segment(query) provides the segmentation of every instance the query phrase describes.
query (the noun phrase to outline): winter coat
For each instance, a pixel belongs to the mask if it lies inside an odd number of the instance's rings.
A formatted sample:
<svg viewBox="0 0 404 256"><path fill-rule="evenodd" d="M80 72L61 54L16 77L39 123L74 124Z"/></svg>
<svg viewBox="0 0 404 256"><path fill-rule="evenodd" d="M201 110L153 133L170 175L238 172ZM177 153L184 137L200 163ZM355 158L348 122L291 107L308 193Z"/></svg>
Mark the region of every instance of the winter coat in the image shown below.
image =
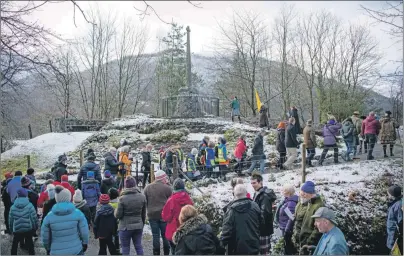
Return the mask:
<svg viewBox="0 0 404 256"><path fill-rule="evenodd" d="M246 142L242 139L238 139L235 150L234 149L234 154L235 158L242 159L245 152L246 152L247 148Z"/></svg>
<svg viewBox="0 0 404 256"><path fill-rule="evenodd" d="M319 195L313 198L308 202L303 205L300 201L297 205L295 211L295 221L293 233L293 240L297 248L306 245L317 245L318 242L321 236L321 234L318 230L314 225L314 218L310 217L321 207L325 206L323 201Z"/></svg>
<svg viewBox="0 0 404 256"><path fill-rule="evenodd" d="M220 239L224 247L227 246L227 255L258 255L260 247L260 234L261 212L258 205L250 199L246 198L233 201L228 207L225 215L224 213L223 225Z"/></svg>
<svg viewBox="0 0 404 256"><path fill-rule="evenodd" d="M293 231L294 217L296 206L299 200L298 195L294 195L290 197L286 197L282 203L280 205L277 210L276 217L276 219L279 224L279 228L284 231L287 232L291 232Z"/></svg>
<svg viewBox="0 0 404 256"><path fill-rule="evenodd" d="M240 109L240 104L238 100L237 99L233 99L230 105L232 109Z"/></svg>
<svg viewBox="0 0 404 256"><path fill-rule="evenodd" d="M403 219L402 202L402 198L398 198L392 202L388 210L387 219L387 244L386 244L389 249L393 249L392 248L395 242L395 239L399 236L397 232L401 232L401 238L403 235ZM402 229L400 230L397 229L397 226Z"/></svg>
<svg viewBox="0 0 404 256"><path fill-rule="evenodd" d="M75 193L75 190L73 186L69 184L71 183L63 181L62 180L61 184L63 187L70 191L71 195L71 201L72 201L74 193Z"/></svg>
<svg viewBox="0 0 404 256"><path fill-rule="evenodd" d="M316 141L315 132L311 125L306 125L304 129L303 130L304 144L305 142L306 146L307 149L311 149L316 148L317 145Z"/></svg>
<svg viewBox="0 0 404 256"><path fill-rule="evenodd" d="M337 123L332 125L330 124L326 124L323 128L324 145L327 146L336 145L337 141L336 140L336 136L337 136L339 131L342 127L343 126L339 123Z"/></svg>
<svg viewBox="0 0 404 256"><path fill-rule="evenodd" d="M41 223L43 223L44 220L47 215L51 210L53 206L57 203L54 197L53 199L47 200L44 204L42 214L42 219Z"/></svg>
<svg viewBox="0 0 404 256"><path fill-rule="evenodd" d="M140 154L142 154L142 162L141 167L143 170L143 166L144 168L143 172L150 173L151 163L151 153L149 152L144 151Z"/></svg>
<svg viewBox="0 0 404 256"><path fill-rule="evenodd" d="M257 192L254 195L253 201L258 204L261 214L260 232L260 236L269 236L273 234L273 221L274 221L272 209L273 204L276 200L276 196L273 190L269 189L265 186L264 186Z"/></svg>
<svg viewBox="0 0 404 256"><path fill-rule="evenodd" d="M338 227L334 226L329 232L322 235L320 240L313 254L314 255L349 255L349 250L344 235L340 229Z"/></svg>
<svg viewBox="0 0 404 256"><path fill-rule="evenodd" d="M109 152L108 152L103 155L104 159L104 170L109 170L113 176L118 174L119 164L116 158Z"/></svg>
<svg viewBox="0 0 404 256"><path fill-rule="evenodd" d="M34 207L29 201L27 197L17 197L11 207L9 215L9 226L10 230L14 233L21 233L33 231L38 229L38 221L37 214Z"/></svg>
<svg viewBox="0 0 404 256"><path fill-rule="evenodd" d="M383 144L395 144L397 138L396 133L396 129L399 128L399 124L389 117L384 117L386 118L381 119L380 123L381 127L379 135L379 139L382 145Z"/></svg>
<svg viewBox="0 0 404 256"><path fill-rule="evenodd" d="M302 133L301 131L300 120L298 114L298 110L295 108L294 108L289 111L289 115L290 117L294 117L295 119L295 123L294 127L296 130L296 134L300 134Z"/></svg>
<svg viewBox="0 0 404 256"><path fill-rule="evenodd" d="M94 177L100 184L102 180L102 179L100 166L94 162L90 161L89 161L85 163L84 163L80 170L80 171L77 178L77 185L79 189L82 189L81 185L83 180L84 181L87 180L87 172L91 171L94 172Z"/></svg>
<svg viewBox="0 0 404 256"><path fill-rule="evenodd" d="M219 239L217 238L208 222L207 218L203 215L199 215L189 219L181 225L173 235L173 243L176 244L175 251L175 255L219 255L224 254L224 248L221 247Z"/></svg>
<svg viewBox="0 0 404 256"><path fill-rule="evenodd" d="M354 126L354 135L358 135L361 134L362 123L362 119L353 115L351 118Z"/></svg>
<svg viewBox="0 0 404 256"><path fill-rule="evenodd" d="M28 194L28 198L31 204L34 206L35 212L37 212L37 202L39 198L38 194L33 191L29 189L26 189L26 190Z"/></svg>
<svg viewBox="0 0 404 256"><path fill-rule="evenodd" d="M118 187L116 183L116 180L112 177L108 177L110 178L104 178L101 182L101 184L100 188L101 194L108 194L109 189L113 188L117 188Z"/></svg>
<svg viewBox="0 0 404 256"><path fill-rule="evenodd" d="M193 205L193 202L189 195L186 191L180 191L172 194L172 195L167 201L163 208L162 213L162 217L163 221L167 222L166 230L165 235L168 240L171 241L174 233L177 229L179 226L179 222L178 218L180 213L183 206L188 205Z"/></svg>
<svg viewBox="0 0 404 256"><path fill-rule="evenodd" d="M195 155L194 155L190 153L187 155L186 162L186 171L190 173L187 173L187 175L193 176L193 173L191 173L196 171L196 159Z"/></svg>
<svg viewBox="0 0 404 256"><path fill-rule="evenodd" d="M95 216L93 229L94 233L96 239L101 238L105 238L116 235L117 227L117 220L114 215L114 209L111 205L107 204L103 204L98 211L97 211Z"/></svg>
<svg viewBox="0 0 404 256"><path fill-rule="evenodd" d="M223 151L222 152L222 156L217 155L217 158L214 160L220 164L228 164L227 152L227 148L225 144L219 144L217 147L217 151L219 155L219 150Z"/></svg>
<svg viewBox="0 0 404 256"><path fill-rule="evenodd" d="M342 124L341 135L346 143L353 143L354 141L354 126L352 122L346 121Z"/></svg>
<svg viewBox="0 0 404 256"><path fill-rule="evenodd" d="M25 177L29 178L31 181L30 189L31 188L33 190L35 190L36 186L36 179L34 175L27 175L29 174L25 175Z"/></svg>
<svg viewBox="0 0 404 256"><path fill-rule="evenodd" d="M261 128L265 127L269 127L268 113L268 109L266 107L262 106L259 112L259 127Z"/></svg>
<svg viewBox="0 0 404 256"><path fill-rule="evenodd" d="M76 255L82 251L83 244L88 245L89 241L89 229L87 221L83 213L79 210L70 202L60 202L53 206L51 211L44 220L41 229L41 240L46 250L49 250L51 255Z"/></svg>
<svg viewBox="0 0 404 256"><path fill-rule="evenodd" d="M13 179L8 179L2 182L2 191L1 195L4 208L10 208L12 203L11 200L10 196L7 191L7 189L8 183Z"/></svg>
<svg viewBox="0 0 404 256"><path fill-rule="evenodd" d="M42 191L39 195L39 197L37 203L37 207L42 208L44 204L47 200L49 200L48 194L46 190L46 186L44 186L44 190L43 191L41 186L41 191ZM61 185L61 183L57 181L54 181L52 184L56 187L57 185ZM73 194L74 196L74 193Z"/></svg>
<svg viewBox="0 0 404 256"><path fill-rule="evenodd" d="M381 127L380 122L373 117L374 116L368 116L362 123L361 134L362 136L367 134L371 134L378 135Z"/></svg>
<svg viewBox="0 0 404 256"><path fill-rule="evenodd" d="M82 191L83 199L85 199L87 201L87 205L90 207L96 206L98 202L100 195L101 195L99 183L97 180L91 179L87 179L89 180L85 180L82 185Z"/></svg>
<svg viewBox="0 0 404 256"><path fill-rule="evenodd" d="M294 125L290 123L289 123L286 130L285 139L285 144L286 148L296 148L299 144L299 142L297 140L296 124Z"/></svg>
<svg viewBox="0 0 404 256"><path fill-rule="evenodd" d="M14 201L17 196L17 193L18 189L22 187L21 184L21 176L16 176L11 179L12 180L8 183L7 188L7 192L10 196L11 202L15 202Z"/></svg>
<svg viewBox="0 0 404 256"><path fill-rule="evenodd" d="M118 201L118 206L115 212L115 216L119 221L118 231L128 230L132 230L143 229L145 223L146 213L146 199L144 195L140 191L137 187L132 188L124 188Z"/></svg>
<svg viewBox="0 0 404 256"><path fill-rule="evenodd" d="M170 186L161 182L157 180L152 183L147 185L145 189L144 190L144 194L146 198L147 212L147 216L149 220L160 220L162 219L161 214L164 206L172 194L172 190Z"/></svg>
<svg viewBox="0 0 404 256"><path fill-rule="evenodd" d="M123 163L125 165L119 167L119 169L123 169L122 168L126 170L126 176L130 175L131 171L132 160L129 159L129 153L125 152L120 152L119 155L119 161Z"/></svg>
<svg viewBox="0 0 404 256"><path fill-rule="evenodd" d="M284 153L286 152L285 139L285 129L277 129L278 133L277 131L276 149L279 153Z"/></svg>
<svg viewBox="0 0 404 256"><path fill-rule="evenodd" d="M206 148L206 166L207 168L214 167L215 165L215 150L212 148Z"/></svg>
<svg viewBox="0 0 404 256"><path fill-rule="evenodd" d="M89 206L88 207L87 202L88 201L84 200L79 203L74 203L74 206L83 213L89 225L91 222L91 214Z"/></svg>
<svg viewBox="0 0 404 256"><path fill-rule="evenodd" d="M61 182L61 177L68 174L67 169L67 165L64 164L60 162L58 162L54 165L53 169L54 168L53 174L55 178L55 180Z"/></svg>
<svg viewBox="0 0 404 256"><path fill-rule="evenodd" d="M266 156L264 156L264 152L263 137L261 134L260 134L258 134L255 139L253 148L252 149L252 160L259 160Z"/></svg>

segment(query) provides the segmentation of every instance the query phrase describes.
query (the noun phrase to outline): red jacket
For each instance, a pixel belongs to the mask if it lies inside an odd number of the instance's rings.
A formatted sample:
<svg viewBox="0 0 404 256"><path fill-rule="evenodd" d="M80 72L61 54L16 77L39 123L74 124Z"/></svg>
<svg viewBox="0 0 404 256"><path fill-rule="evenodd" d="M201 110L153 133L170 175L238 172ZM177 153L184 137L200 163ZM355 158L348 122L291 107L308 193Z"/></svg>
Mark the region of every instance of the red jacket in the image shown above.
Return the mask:
<svg viewBox="0 0 404 256"><path fill-rule="evenodd" d="M48 194L46 190L46 188L44 191L40 193L37 203L37 207L39 208L43 208L44 203L48 200L49 200ZM56 181L55 180L52 184L55 186L59 185L63 185L60 182Z"/></svg>
<svg viewBox="0 0 404 256"><path fill-rule="evenodd" d="M167 224L165 235L168 240L171 241L174 233L180 225L178 220L181 210L182 207L186 205L193 205L193 201L192 200L186 191L178 191L180 192L175 192L167 201L162 211L162 218Z"/></svg>
<svg viewBox="0 0 404 256"><path fill-rule="evenodd" d="M246 195L248 199L251 199L251 197L250 193L246 193L248 194Z"/></svg>
<svg viewBox="0 0 404 256"><path fill-rule="evenodd" d="M239 139L236 145L236 147L234 151L234 155L236 158L241 159L243 155L247 148L246 143L244 140L240 139Z"/></svg>
<svg viewBox="0 0 404 256"><path fill-rule="evenodd" d="M64 188L68 189L71 193L71 201L73 200L73 196L75 192L74 186L73 188L68 182L62 181L61 184Z"/></svg>
<svg viewBox="0 0 404 256"><path fill-rule="evenodd" d="M377 120L376 120L374 116L368 116L362 123L361 135L371 134L378 135L381 127L380 122Z"/></svg>

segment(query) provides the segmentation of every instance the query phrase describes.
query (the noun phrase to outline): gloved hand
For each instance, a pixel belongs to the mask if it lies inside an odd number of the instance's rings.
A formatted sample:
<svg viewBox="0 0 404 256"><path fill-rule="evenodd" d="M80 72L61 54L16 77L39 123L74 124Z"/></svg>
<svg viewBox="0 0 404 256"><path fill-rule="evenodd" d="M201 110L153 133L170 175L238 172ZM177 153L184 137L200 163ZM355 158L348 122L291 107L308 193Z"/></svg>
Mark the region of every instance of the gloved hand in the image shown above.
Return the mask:
<svg viewBox="0 0 404 256"><path fill-rule="evenodd" d="M83 244L82 246L83 248L83 252L86 252L88 247L88 245L87 244Z"/></svg>

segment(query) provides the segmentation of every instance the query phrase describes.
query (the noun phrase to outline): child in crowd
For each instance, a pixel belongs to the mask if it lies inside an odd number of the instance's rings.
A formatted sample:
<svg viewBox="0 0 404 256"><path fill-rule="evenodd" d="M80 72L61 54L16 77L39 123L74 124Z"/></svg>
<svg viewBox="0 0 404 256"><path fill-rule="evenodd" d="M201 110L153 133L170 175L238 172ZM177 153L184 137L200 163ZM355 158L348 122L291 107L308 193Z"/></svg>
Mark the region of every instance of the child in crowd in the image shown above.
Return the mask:
<svg viewBox="0 0 404 256"><path fill-rule="evenodd" d="M119 193L117 189L115 188L111 188L110 190L109 188L108 194L110 198L110 202L109 204L115 209L113 210L117 209L118 203ZM117 255L120 254L120 247L118 231L116 229L116 234L114 237L114 244L116 249ZM118 223L118 220L117 221Z"/></svg>
<svg viewBox="0 0 404 256"><path fill-rule="evenodd" d="M73 198L73 202L76 208L77 209L81 211L85 216L89 226L90 226L91 220L91 214L89 206L87 205L87 201L85 200L83 200L83 198L81 190L77 189L74 194Z"/></svg>
<svg viewBox="0 0 404 256"><path fill-rule="evenodd" d="M30 189L34 191L35 191L36 185L36 179L34 175L35 171L33 168L28 168L27 170L27 174L25 176L31 180L31 184Z"/></svg>
<svg viewBox="0 0 404 256"><path fill-rule="evenodd" d="M47 189L48 197L49 199L44 203L43 208L41 224L42 226L43 221L48 213L51 211L52 207L56 204L55 195L55 187L53 184L49 184L48 186L47 184Z"/></svg>
<svg viewBox="0 0 404 256"><path fill-rule="evenodd" d="M197 167L196 159L198 152L199 151L195 148L194 147L191 151L191 153L187 155L186 162L186 174L191 180L195 180L197 179L199 175L197 175L197 170L196 165Z"/></svg>
<svg viewBox="0 0 404 256"><path fill-rule="evenodd" d="M72 196L71 201L73 197L73 196L75 192L75 190L73 186L72 187L68 181L68 175L62 175L61 180L61 185L68 190L69 190Z"/></svg>
<svg viewBox="0 0 404 256"><path fill-rule="evenodd" d="M99 255L107 255L107 246L109 251L112 256L116 253L116 249L113 242L113 238L116 234L117 228L117 220L114 215L114 208L110 204L110 198L108 194L102 194L99 198L99 202L101 205L100 209L96 213L94 221L94 227L93 227L95 238L99 240Z"/></svg>
<svg viewBox="0 0 404 256"><path fill-rule="evenodd" d="M208 144L208 148L206 148L206 165L207 177L210 178L216 165L215 162L215 143L212 141L211 140Z"/></svg>
<svg viewBox="0 0 404 256"><path fill-rule="evenodd" d="M88 172L87 173L87 180L85 180L82 184L82 193L83 197L87 202L87 204L89 207L91 215L91 221L93 224L95 216L97 204L100 196L101 195L99 182L96 179L95 181L94 172L90 171Z"/></svg>
<svg viewBox="0 0 404 256"><path fill-rule="evenodd" d="M112 188L117 188L116 182L114 178L113 176L112 178L111 172L108 170L107 169L104 173L104 178L101 182L101 189L100 187L101 194L108 194L108 191Z"/></svg>

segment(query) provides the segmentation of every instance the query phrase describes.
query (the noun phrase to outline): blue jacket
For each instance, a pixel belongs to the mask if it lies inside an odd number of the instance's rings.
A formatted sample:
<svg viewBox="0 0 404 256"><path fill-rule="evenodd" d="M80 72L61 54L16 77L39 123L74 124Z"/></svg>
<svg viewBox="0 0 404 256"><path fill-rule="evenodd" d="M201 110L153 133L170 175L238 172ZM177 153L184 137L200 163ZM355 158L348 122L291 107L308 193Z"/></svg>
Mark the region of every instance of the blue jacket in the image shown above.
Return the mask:
<svg viewBox="0 0 404 256"><path fill-rule="evenodd" d="M34 207L30 202L27 197L17 197L14 202L14 203L11 207L9 215L9 224L10 230L14 233L20 233L32 231L38 229L38 221L37 214Z"/></svg>
<svg viewBox="0 0 404 256"><path fill-rule="evenodd" d="M328 233L324 233L321 238L313 254L314 255L348 255L349 251L348 246L343 233L342 232L339 228L335 226L335 227L331 229Z"/></svg>
<svg viewBox="0 0 404 256"><path fill-rule="evenodd" d="M44 220L41 229L41 240L46 250L50 250L50 255L76 255L82 251L82 244L88 244L89 240L89 230L87 221L84 215L80 210L76 209L73 203L69 202L62 202L55 204Z"/></svg>
<svg viewBox="0 0 404 256"><path fill-rule="evenodd" d="M77 177L77 180L78 188L81 189L82 179L83 181L87 180L87 172L92 171L94 172L94 178L99 181L100 184L102 180L101 171L101 169L99 165L94 162L90 161L89 161L85 163L84 163L82 167L81 166L80 171Z"/></svg>
<svg viewBox="0 0 404 256"><path fill-rule="evenodd" d="M400 224L399 224L403 219L402 202L401 197L398 201L396 198L396 201L390 206L388 210L387 221L387 244L386 244L389 249L392 249L393 246L395 241L395 235L398 230L397 229L397 225L400 226ZM402 233L401 236L403 235Z"/></svg>
<svg viewBox="0 0 404 256"><path fill-rule="evenodd" d="M206 166L207 168L214 167L215 165L215 150L212 148L206 148Z"/></svg>
<svg viewBox="0 0 404 256"><path fill-rule="evenodd" d="M87 179L89 180L85 180L82 185L82 190L83 200L84 198L87 202L87 205L90 207L97 206L100 195L101 195L99 182L97 180L91 179Z"/></svg>
<svg viewBox="0 0 404 256"><path fill-rule="evenodd" d="M7 192L10 196L11 200L11 202L15 202L14 201L17 196L17 190L22 187L21 184L21 176L16 176L8 183L7 188Z"/></svg>

